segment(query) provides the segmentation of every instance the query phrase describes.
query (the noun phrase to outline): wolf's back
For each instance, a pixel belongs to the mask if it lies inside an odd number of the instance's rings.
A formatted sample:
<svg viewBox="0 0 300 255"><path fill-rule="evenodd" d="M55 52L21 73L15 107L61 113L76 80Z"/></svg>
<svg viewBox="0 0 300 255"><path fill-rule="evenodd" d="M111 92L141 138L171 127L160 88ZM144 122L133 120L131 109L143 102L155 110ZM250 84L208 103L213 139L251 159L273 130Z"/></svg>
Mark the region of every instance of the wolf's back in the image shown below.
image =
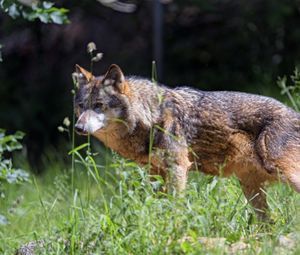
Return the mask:
<svg viewBox="0 0 300 255"><path fill-rule="evenodd" d="M244 130L253 133L257 133L266 125L271 122L277 121L281 123L285 126L294 124L298 122L300 123L300 115L296 112L278 101L269 97L245 93L239 92L218 91L214 92L199 91L197 90L186 88L176 88L177 93L181 94L189 104L190 112L198 117L200 122L208 126L214 119L216 124L218 121L220 125L228 125L229 127Z"/></svg>

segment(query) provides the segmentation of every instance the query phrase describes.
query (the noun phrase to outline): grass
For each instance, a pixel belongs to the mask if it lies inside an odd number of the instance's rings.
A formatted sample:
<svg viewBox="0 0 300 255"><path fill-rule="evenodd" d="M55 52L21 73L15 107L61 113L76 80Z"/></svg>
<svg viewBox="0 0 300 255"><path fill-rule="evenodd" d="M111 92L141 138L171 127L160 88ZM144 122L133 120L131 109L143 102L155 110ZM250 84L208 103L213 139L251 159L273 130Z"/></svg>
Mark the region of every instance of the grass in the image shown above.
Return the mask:
<svg viewBox="0 0 300 255"><path fill-rule="evenodd" d="M44 176L32 177L31 183L7 186L7 198L1 201L1 210L11 223L0 227L0 254L13 254L21 245L34 240L43 240L43 246L37 254L275 254L298 254L300 246L294 245L292 249L279 241L285 236L291 241L290 233L297 235L298 227L299 195L286 185L278 184L268 190L270 210L270 217L274 223L266 223L258 222L253 214L253 210L242 194L238 181L234 178L222 178L207 176L194 172L190 174L188 188L184 195L176 197L156 191L162 183L159 178L150 181L146 170L113 154L106 166L77 163L74 174L74 182L72 187L71 167L55 160L50 160ZM102 152L97 158L107 157Z"/></svg>

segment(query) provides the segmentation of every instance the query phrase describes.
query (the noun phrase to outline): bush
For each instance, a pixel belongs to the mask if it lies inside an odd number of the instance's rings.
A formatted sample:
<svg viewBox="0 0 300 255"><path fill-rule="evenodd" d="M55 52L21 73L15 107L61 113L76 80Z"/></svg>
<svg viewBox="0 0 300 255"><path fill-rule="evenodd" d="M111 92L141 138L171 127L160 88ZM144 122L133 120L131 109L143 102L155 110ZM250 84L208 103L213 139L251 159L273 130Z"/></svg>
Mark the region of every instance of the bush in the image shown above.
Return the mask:
<svg viewBox="0 0 300 255"><path fill-rule="evenodd" d="M6 183L10 184L23 182L28 181L29 175L28 173L21 169L17 169L13 166L11 158L7 158L3 155L20 149L23 147L19 141L24 137L24 133L18 131L14 134L10 135L6 135L4 130L0 129L0 199L5 199L4 184ZM0 214L0 224L6 224L7 222L6 218Z"/></svg>

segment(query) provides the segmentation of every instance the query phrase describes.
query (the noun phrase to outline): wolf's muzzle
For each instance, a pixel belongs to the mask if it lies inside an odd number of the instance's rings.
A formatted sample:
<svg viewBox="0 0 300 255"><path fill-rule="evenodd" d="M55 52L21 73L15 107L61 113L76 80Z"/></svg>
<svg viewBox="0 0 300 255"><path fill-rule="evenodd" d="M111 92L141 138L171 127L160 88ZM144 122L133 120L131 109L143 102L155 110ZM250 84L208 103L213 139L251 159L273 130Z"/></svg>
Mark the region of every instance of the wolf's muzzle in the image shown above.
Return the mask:
<svg viewBox="0 0 300 255"><path fill-rule="evenodd" d="M75 125L75 129L76 133L78 133L80 135L87 135L88 134L85 130L82 124L76 123Z"/></svg>

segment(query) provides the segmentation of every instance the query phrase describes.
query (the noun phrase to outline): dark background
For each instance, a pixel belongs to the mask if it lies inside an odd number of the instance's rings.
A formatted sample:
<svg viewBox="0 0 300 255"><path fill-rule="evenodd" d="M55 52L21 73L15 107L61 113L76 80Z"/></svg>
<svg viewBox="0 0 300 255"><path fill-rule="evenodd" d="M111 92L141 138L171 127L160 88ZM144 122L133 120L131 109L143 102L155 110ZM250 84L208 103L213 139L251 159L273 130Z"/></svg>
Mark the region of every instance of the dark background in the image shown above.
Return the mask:
<svg viewBox="0 0 300 255"><path fill-rule="evenodd" d="M37 168L41 154L51 147L65 143L66 137L57 131L57 127L61 124L64 117L72 115L72 96L70 92L73 86L71 76L76 62L87 69L90 64L90 59L86 51L86 45L91 41L95 42L99 51L104 53L104 59L94 66L94 74L102 74L113 63L119 64L126 74L134 74L151 78L152 59L158 59L159 81L169 86L186 85L208 90L233 90L246 91L278 97L279 89L276 84L277 77L291 74L299 62L300 58L300 0L294 0L188 0L174 0L162 5L162 19L160 23L153 1L130 1L137 5L137 9L132 13L121 13L104 6L95 0L78 1L70 0L56 3L70 10L69 14L70 24L66 25L43 24L39 21L31 22L20 19L14 19L0 12L0 42L4 47L2 51L4 61L0 65L0 127L9 131L22 130L27 134L25 142L30 162Z"/></svg>

